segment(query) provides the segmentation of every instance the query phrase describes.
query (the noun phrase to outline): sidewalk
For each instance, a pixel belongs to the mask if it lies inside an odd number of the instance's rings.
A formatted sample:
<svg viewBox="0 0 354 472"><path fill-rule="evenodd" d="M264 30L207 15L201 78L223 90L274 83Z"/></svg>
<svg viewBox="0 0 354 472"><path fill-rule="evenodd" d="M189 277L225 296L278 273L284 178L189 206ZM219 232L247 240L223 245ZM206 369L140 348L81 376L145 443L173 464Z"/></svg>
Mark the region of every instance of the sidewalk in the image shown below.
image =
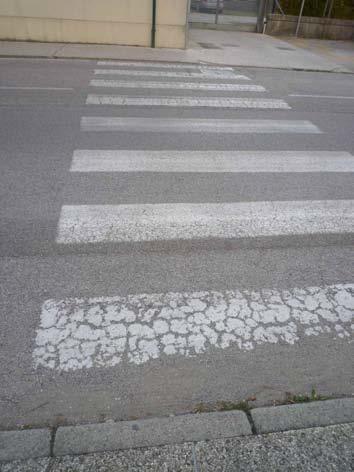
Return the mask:
<svg viewBox="0 0 354 472"><path fill-rule="evenodd" d="M23 42L16 42L4 41L0 42L0 57L32 57L96 59L135 60L220 64L234 66L273 68L283 69L354 73L354 42L334 42L322 41L316 43L312 40L288 38L290 42L262 34L228 31L217 31L190 29L189 46L188 50L166 49L156 49L127 46L75 44ZM330 49L327 43L331 43ZM326 42L327 48L323 47Z"/></svg>

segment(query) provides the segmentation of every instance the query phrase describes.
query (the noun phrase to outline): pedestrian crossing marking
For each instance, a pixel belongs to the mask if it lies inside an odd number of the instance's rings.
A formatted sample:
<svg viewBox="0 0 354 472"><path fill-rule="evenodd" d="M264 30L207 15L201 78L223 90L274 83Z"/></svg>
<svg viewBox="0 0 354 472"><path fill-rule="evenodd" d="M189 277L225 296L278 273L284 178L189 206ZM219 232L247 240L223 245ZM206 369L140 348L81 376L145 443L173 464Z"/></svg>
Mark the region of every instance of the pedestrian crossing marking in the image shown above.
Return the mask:
<svg viewBox="0 0 354 472"><path fill-rule="evenodd" d="M146 97L136 96L114 95L101 95L89 94L86 101L86 105L103 105L126 106L156 106L179 107L200 107L223 108L276 109L290 109L291 107L284 100L278 99L239 98L225 97L210 97L206 98L202 97Z"/></svg>
<svg viewBox="0 0 354 472"><path fill-rule="evenodd" d="M199 69L207 70L230 71L234 71L233 67L223 66L218 66L203 64L176 63L155 62L138 61L98 61L97 66L106 66L129 67L149 68L168 69L180 69L201 70Z"/></svg>
<svg viewBox="0 0 354 472"><path fill-rule="evenodd" d="M188 90L213 91L226 91L249 92L264 92L267 90L262 86L258 85L231 83L216 83L194 82L174 82L136 81L113 80L97 79L92 79L90 82L90 86L94 87L111 88L125 88L148 89L165 89Z"/></svg>
<svg viewBox="0 0 354 472"><path fill-rule="evenodd" d="M95 75L112 75L137 76L159 77L166 78L197 78L201 79L206 78L229 79L236 80L250 80L247 76L240 74L236 74L232 71L212 70L207 70L207 69L196 72L169 71L145 70L105 69L97 69L93 71Z"/></svg>
<svg viewBox="0 0 354 472"><path fill-rule="evenodd" d="M205 239L211 238L226 239L297 235L348 233L354 232L354 200L322 200L320 201L272 201L224 203L127 204L117 205L64 205L61 210L57 235L57 242L63 244L110 243Z"/></svg>
<svg viewBox="0 0 354 472"><path fill-rule="evenodd" d="M354 172L354 156L347 152L321 151L180 151L168 150L164 151L134 150L76 150L73 155L73 159L70 172L164 172L166 173L179 172L210 173L240 173L244 172L251 173L261 172L266 173L281 173L291 172L295 173L314 172L320 173L331 172Z"/></svg>
<svg viewBox="0 0 354 472"><path fill-rule="evenodd" d="M282 133L321 134L322 132L318 127L309 121L305 120L276 120L268 119L264 120L248 119L205 119L197 118L193 119L165 118L148 117L150 118L132 117L85 116L81 118L81 130L88 132L113 132L150 133L154 132L159 133L227 133L231 134L236 133L252 134L261 133L265 134Z"/></svg>
<svg viewBox="0 0 354 472"><path fill-rule="evenodd" d="M44 301L41 311L40 325L37 331L33 356L34 366L61 371L73 371L92 368L111 368L122 362L138 365L171 355L185 357L205 354L214 349L238 348L243 351L254 350L257 345L278 344L293 345L305 338L325 334L350 342L353 332L354 284L332 285L303 287L286 290L267 289L250 291L246 290L152 293L113 297L54 299Z"/></svg>

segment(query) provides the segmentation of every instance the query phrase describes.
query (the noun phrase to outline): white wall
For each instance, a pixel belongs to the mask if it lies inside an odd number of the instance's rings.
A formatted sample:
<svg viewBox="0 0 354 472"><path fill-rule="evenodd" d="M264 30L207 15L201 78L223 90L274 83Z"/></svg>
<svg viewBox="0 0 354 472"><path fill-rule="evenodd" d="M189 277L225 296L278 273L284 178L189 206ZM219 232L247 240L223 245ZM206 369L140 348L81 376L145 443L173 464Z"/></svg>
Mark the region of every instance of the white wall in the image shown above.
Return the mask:
<svg viewBox="0 0 354 472"><path fill-rule="evenodd" d="M150 46L151 38L152 8L152 0L0 0L0 39L64 42L120 44L143 46ZM157 22L156 47L167 47L184 48L186 40L186 25L188 0L157 0Z"/></svg>

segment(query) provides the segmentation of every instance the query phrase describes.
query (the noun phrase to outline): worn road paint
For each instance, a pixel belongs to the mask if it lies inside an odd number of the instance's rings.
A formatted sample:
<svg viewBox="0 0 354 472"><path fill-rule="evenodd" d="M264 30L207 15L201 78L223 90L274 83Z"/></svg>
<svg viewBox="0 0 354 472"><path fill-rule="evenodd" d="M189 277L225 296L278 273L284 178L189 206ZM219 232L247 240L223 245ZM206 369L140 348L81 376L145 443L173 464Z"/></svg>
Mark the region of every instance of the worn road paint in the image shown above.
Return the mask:
<svg viewBox="0 0 354 472"><path fill-rule="evenodd" d="M141 61L98 61L97 66L106 66L129 67L154 68L163 69L180 69L201 70L199 69L208 70L234 71L232 67L215 66L211 66L204 64L198 64L176 63L155 62Z"/></svg>
<svg viewBox="0 0 354 472"><path fill-rule="evenodd" d="M151 294L132 295L125 297L48 300L42 306L40 326L37 332L33 357L35 366L62 371L72 371L91 368L113 367L121 362L140 364L165 356L175 355L188 357L210 352L212 348L224 349L237 346L244 351L251 350L261 344L294 344L309 336L318 336L322 334L351 342L353 332L354 284L340 284L330 286L301 288L281 291L267 289L259 291L239 291Z"/></svg>
<svg viewBox="0 0 354 472"><path fill-rule="evenodd" d="M241 119L192 119L164 118L114 117L89 116L81 118L81 130L86 131L109 132L109 131L145 133L212 133L261 133L265 134L282 133L320 134L322 133L318 127L309 121L303 120L263 120Z"/></svg>
<svg viewBox="0 0 354 472"><path fill-rule="evenodd" d="M114 95L103 95L89 94L86 101L86 105L104 105L127 106L150 106L187 107L202 107L225 108L270 109L288 109L292 108L283 100L279 99L236 98L228 97L210 97L206 98L202 97L146 97L136 96Z"/></svg>
<svg viewBox="0 0 354 472"><path fill-rule="evenodd" d="M0 89L5 90L36 90L60 91L73 91L74 89L75 88L63 87L38 87L22 86L24 87L18 86L0 86Z"/></svg>
<svg viewBox="0 0 354 472"><path fill-rule="evenodd" d="M57 242L64 244L76 244L106 242L130 242L219 238L226 239L292 235L326 234L333 233L340 234L354 232L354 200L324 200L322 201L274 201L258 202L214 203L140 204L106 205L66 205L62 207L58 225Z"/></svg>
<svg viewBox="0 0 354 472"><path fill-rule="evenodd" d="M237 74L231 71L205 69L198 71L193 72L171 71L167 71L163 70L159 71L153 70L147 70L111 69L96 69L94 72L95 75L113 75L136 76L145 76L167 78L215 78L222 79L245 80L250 80L247 76L243 75Z"/></svg>
<svg viewBox="0 0 354 472"><path fill-rule="evenodd" d="M296 97L315 98L334 99L341 99L350 100L354 100L354 96L342 96L324 95L316 95L298 94L289 94L290 97Z"/></svg>
<svg viewBox="0 0 354 472"><path fill-rule="evenodd" d="M185 151L100 150L75 150L70 172L162 172L233 173L281 172L285 173L292 172L298 173L311 172L354 172L354 156L347 152L314 151Z"/></svg>
<svg viewBox="0 0 354 472"><path fill-rule="evenodd" d="M227 83L216 83L194 82L176 82L134 81L114 80L94 79L90 81L90 86L108 88L123 88L146 89L176 89L180 90L221 91L255 92L265 92L266 90L263 86L247 84Z"/></svg>

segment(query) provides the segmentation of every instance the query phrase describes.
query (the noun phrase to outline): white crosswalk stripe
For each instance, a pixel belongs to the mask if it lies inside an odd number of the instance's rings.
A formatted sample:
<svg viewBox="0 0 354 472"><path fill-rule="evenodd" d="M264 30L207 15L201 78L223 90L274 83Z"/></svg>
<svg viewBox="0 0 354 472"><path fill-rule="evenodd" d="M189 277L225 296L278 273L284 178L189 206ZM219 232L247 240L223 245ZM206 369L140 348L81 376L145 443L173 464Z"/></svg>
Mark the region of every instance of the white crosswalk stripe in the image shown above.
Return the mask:
<svg viewBox="0 0 354 472"><path fill-rule="evenodd" d="M145 293L123 297L109 297L82 299L46 300L42 306L40 323L36 338L36 347L33 354L35 366L58 370L71 371L96 367L112 367L123 361L135 364L142 364L166 355L193 356L216 349L225 349L231 346L237 346L244 351L254 350L257 345L296 344L302 336L311 337L326 333L336 338L349 339L354 328L352 321L352 310L354 306L354 284L338 284L329 286L314 286L283 291L266 289L259 291L238 290L176 293Z"/></svg>
<svg viewBox="0 0 354 472"><path fill-rule="evenodd" d="M209 78L228 79L237 80L250 80L247 76L235 73L231 71L205 69L198 72L166 71L148 70L147 69L143 70L115 69L96 69L94 72L95 75L112 75L137 76L147 76L151 77L172 78L200 78L198 79Z"/></svg>
<svg viewBox="0 0 354 472"><path fill-rule="evenodd" d="M71 205L62 207L58 228L57 242L65 244L108 242L128 242L151 241L180 239L184 240L214 238L232 239L299 234L303 235L319 233L324 234L354 232L354 200L328 200L326 201L282 201L226 203L180 204L141 204L119 205Z"/></svg>
<svg viewBox="0 0 354 472"><path fill-rule="evenodd" d="M318 134L322 133L318 127L309 121L305 120L284 120L220 119L196 119L160 118L120 117L90 116L85 116L81 118L81 130L89 132L106 132L119 131L135 133L144 133L148 132L165 133L218 133L222 134L227 133L261 134L288 133L313 134Z"/></svg>
<svg viewBox="0 0 354 472"><path fill-rule="evenodd" d="M286 109L292 108L283 100L271 99L238 98L226 97L210 97L206 98L202 97L150 97L115 95L103 95L89 94L86 101L86 105L104 105L127 106L157 106L180 107L200 107L223 108L233 108Z"/></svg>
<svg viewBox="0 0 354 472"><path fill-rule="evenodd" d="M148 89L165 89L211 91L226 91L249 92L264 92L267 90L262 86L249 84L227 83L215 83L193 82L183 82L141 81L110 80L100 79L92 79L89 86L107 88L125 88Z"/></svg>
<svg viewBox="0 0 354 472"><path fill-rule="evenodd" d="M199 69L208 70L233 71L233 67L223 66L216 66L204 64L171 63L157 62L135 61L98 61L97 65L100 66L134 67L143 68L147 68L170 69L180 69L201 70Z"/></svg>
<svg viewBox="0 0 354 472"><path fill-rule="evenodd" d="M295 173L316 172L354 172L354 156L347 152L300 151L170 151L118 150L75 150L71 167L71 172L180 172L214 173L218 172L239 173L243 172L252 173L263 172L270 173L291 172Z"/></svg>

